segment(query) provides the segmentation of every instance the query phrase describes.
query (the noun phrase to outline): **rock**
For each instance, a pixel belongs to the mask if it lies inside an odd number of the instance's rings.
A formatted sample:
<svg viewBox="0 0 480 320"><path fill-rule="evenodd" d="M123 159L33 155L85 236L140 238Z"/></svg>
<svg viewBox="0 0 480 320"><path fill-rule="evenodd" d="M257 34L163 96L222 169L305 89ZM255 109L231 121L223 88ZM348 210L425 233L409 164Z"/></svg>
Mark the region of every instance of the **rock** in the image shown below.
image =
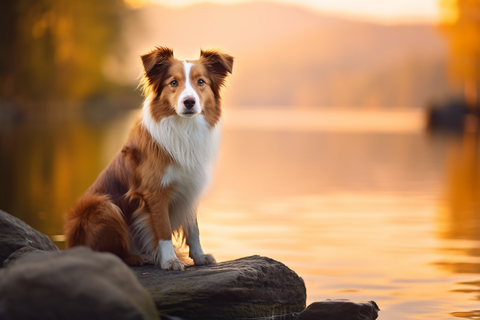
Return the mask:
<svg viewBox="0 0 480 320"><path fill-rule="evenodd" d="M377 318L380 310L374 301L359 303L355 303L348 300L325 300L327 301L315 302L309 305L295 320L373 320Z"/></svg>
<svg viewBox="0 0 480 320"><path fill-rule="evenodd" d="M252 256L232 261L222 262L215 265L186 267L185 271L179 272L162 270L154 266L130 267L140 282L151 294L159 312L191 320L198 319L229 319L266 317L283 316L301 312L305 308L306 298L306 290L303 280L293 271L281 263L266 257Z"/></svg>
<svg viewBox="0 0 480 320"><path fill-rule="evenodd" d="M1 210L0 211L0 268L2 267L5 260L14 252L24 247L31 247L39 250L48 251L58 251L58 249L54 243L45 235L34 229L24 222L17 218Z"/></svg>
<svg viewBox="0 0 480 320"><path fill-rule="evenodd" d="M3 266L6 267L14 262L26 254L33 253L33 252L40 253L44 253L48 251L39 250L36 248L30 246L26 246L14 252L3 262Z"/></svg>
<svg viewBox="0 0 480 320"><path fill-rule="evenodd" d="M161 318L161 320L184 320L183 318L172 316L167 315L163 314L160 314Z"/></svg>
<svg viewBox="0 0 480 320"><path fill-rule="evenodd" d="M441 103L432 104L426 108L426 112L427 128L431 131L442 131L461 132L465 130L465 126L469 124L466 122L467 118L474 119L478 121L480 117L480 112L479 107L471 108L464 99L457 99L445 100Z"/></svg>
<svg viewBox="0 0 480 320"><path fill-rule="evenodd" d="M107 320L120 319L138 320L159 319L157 311L150 295L141 285L126 265L117 257L112 254L94 252L86 247L77 247L73 249L57 252L49 252L40 254L32 253L27 255L0 271L0 319L18 320L23 319L33 320L66 319L80 320L89 319Z"/></svg>

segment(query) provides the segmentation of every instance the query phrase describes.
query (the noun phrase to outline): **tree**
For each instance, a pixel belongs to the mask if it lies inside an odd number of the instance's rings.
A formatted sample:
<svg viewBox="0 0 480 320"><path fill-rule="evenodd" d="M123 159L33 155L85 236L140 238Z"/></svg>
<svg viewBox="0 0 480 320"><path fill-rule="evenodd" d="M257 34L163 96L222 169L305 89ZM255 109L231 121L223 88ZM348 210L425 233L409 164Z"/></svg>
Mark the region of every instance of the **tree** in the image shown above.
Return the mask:
<svg viewBox="0 0 480 320"><path fill-rule="evenodd" d="M441 16L441 28L448 40L450 45L451 59L451 73L455 81L459 82L463 88L466 104L472 108L479 106L480 65L480 0L440 0Z"/></svg>
<svg viewBox="0 0 480 320"><path fill-rule="evenodd" d="M0 101L55 101L80 100L106 90L110 84L103 74L102 67L108 55L122 50L118 47L121 31L121 17L127 10L122 0L84 0L80 1L62 0L17 0L13 1L1 1L0 6Z"/></svg>

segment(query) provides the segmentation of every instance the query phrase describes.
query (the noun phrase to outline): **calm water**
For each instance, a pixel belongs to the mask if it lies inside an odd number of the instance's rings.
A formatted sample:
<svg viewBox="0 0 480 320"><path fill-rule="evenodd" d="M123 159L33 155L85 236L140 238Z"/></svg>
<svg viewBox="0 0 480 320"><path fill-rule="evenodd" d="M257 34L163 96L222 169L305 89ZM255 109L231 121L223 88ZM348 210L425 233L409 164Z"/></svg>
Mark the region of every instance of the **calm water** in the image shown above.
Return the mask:
<svg viewBox="0 0 480 320"><path fill-rule="evenodd" d="M268 256L281 261L298 273L306 281L308 302L327 299L375 300L381 308L380 319L480 319L480 276L480 163L474 141L460 137L429 135L423 132L421 113L322 113L255 110L243 112L232 110L226 114L221 151L213 185L201 203L199 221L203 246L220 261L256 254ZM12 213L51 237L62 248L62 215L94 180L123 142L135 114L107 124L97 125L80 122L61 125L38 124L18 127L0 128L0 208Z"/></svg>

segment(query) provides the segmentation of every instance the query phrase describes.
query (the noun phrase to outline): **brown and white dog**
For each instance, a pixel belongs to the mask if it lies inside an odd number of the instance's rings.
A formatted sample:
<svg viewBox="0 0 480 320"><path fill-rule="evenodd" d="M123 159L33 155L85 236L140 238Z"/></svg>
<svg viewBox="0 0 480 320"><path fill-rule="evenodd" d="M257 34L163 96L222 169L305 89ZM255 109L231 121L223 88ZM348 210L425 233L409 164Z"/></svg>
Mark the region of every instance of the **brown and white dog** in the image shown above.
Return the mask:
<svg viewBox="0 0 480 320"><path fill-rule="evenodd" d="M219 145L221 108L220 91L228 74L232 72L233 56L213 50L201 51L200 59L192 61L180 61L173 57L173 50L163 47L158 47L149 53L142 56L144 71L143 85L146 98L140 119L136 122L124 146L72 209L66 215L64 228L67 248L83 245L95 250L114 253L129 265L139 265L153 263L163 269L174 270L184 270L184 265L176 256L172 242L172 233L181 234L189 248L189 255L197 266L215 263L213 256L204 253L200 244L196 213L199 197L209 183L211 176L211 166L216 157Z"/></svg>

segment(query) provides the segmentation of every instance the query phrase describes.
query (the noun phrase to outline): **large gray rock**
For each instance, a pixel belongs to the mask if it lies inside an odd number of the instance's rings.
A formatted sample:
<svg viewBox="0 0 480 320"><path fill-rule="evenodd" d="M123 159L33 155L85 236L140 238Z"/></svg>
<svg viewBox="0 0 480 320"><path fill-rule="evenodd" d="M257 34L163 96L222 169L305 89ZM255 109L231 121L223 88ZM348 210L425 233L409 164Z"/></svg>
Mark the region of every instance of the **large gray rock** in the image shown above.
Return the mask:
<svg viewBox="0 0 480 320"><path fill-rule="evenodd" d="M377 319L379 309L376 303L372 301L357 303L347 300L328 300L324 301L311 303L295 320L372 320Z"/></svg>
<svg viewBox="0 0 480 320"><path fill-rule="evenodd" d="M3 262L3 266L6 267L24 256L24 255L35 252L36 253L45 253L48 251L39 250L36 248L29 246L25 246L20 249L15 251Z"/></svg>
<svg viewBox="0 0 480 320"><path fill-rule="evenodd" d="M136 320L159 319L157 311L150 295L141 285L126 265L117 257L108 253L98 253L84 247L78 247L73 249L59 252L31 253L27 255L0 271L0 319L11 320L43 320L70 319L74 320L95 319L101 320L120 319Z"/></svg>
<svg viewBox="0 0 480 320"><path fill-rule="evenodd" d="M17 218L1 210L0 211L0 268L2 268L5 260L14 252L25 247L31 247L31 248L43 251L58 251L58 249L54 243L45 235L34 229L24 222ZM23 253L34 250L24 250Z"/></svg>
<svg viewBox="0 0 480 320"><path fill-rule="evenodd" d="M212 265L187 267L184 272L166 271L153 266L131 267L140 282L151 294L159 312L191 320L198 319L229 319L271 317L281 316L288 317L305 309L306 293L304 282L296 273L281 263L266 257L252 256L232 261L223 262Z"/></svg>

